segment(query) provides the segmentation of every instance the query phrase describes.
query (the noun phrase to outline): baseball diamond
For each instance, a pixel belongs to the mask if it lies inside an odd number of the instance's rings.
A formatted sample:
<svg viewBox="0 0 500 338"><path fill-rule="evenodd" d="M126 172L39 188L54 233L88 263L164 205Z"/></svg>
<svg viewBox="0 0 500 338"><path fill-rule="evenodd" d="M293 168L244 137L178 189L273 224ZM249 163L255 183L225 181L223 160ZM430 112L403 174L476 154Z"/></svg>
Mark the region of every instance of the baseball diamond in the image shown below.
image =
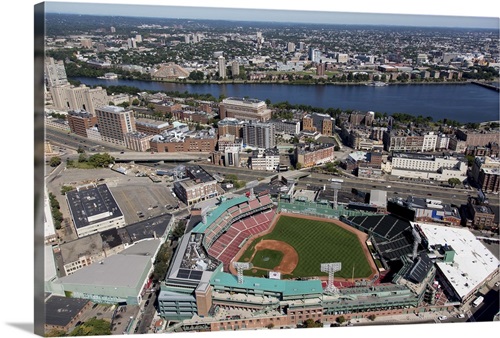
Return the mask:
<svg viewBox="0 0 500 338"><path fill-rule="evenodd" d="M235 260L252 262L254 269L245 271L245 275L261 276L270 270L281 272L284 278L313 277L324 277L328 275L320 271L320 263L337 262L342 262L342 270L335 274L336 279L350 280L351 278L362 279L369 279L377 273L376 266L365 243L367 235L339 221L310 216L283 214L277 216L267 233L247 243L236 256ZM270 256L268 250L283 252L282 259L277 255ZM262 258L267 255L270 259L263 262Z"/></svg>

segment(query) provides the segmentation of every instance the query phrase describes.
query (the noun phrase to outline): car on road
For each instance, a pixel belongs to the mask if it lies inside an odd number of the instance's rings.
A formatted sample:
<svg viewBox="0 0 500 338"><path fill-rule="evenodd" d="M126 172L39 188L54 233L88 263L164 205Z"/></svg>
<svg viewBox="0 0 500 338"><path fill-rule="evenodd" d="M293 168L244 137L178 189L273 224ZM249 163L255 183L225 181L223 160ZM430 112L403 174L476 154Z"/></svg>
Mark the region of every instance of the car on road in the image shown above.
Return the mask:
<svg viewBox="0 0 500 338"><path fill-rule="evenodd" d="M446 316L440 316L437 318L441 321L447 320L449 318Z"/></svg>
<svg viewBox="0 0 500 338"><path fill-rule="evenodd" d="M457 315L457 318L465 318L465 314L461 313Z"/></svg>

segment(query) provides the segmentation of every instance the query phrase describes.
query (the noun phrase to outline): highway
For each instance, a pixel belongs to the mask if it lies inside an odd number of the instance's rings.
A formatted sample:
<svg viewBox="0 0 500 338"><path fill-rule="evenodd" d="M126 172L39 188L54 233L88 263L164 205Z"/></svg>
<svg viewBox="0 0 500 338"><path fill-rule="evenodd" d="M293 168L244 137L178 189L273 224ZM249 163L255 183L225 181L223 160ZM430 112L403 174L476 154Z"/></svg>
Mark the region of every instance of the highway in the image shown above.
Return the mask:
<svg viewBox="0 0 500 338"><path fill-rule="evenodd" d="M476 192L472 189L449 188L437 186L411 183L403 181L385 181L362 179L354 177L342 177L343 182L341 190L345 192L351 192L353 187L363 192L369 192L373 189L378 189L388 191L387 198L400 197L404 199L410 195L417 197L436 199L442 200L444 203L453 204L459 206L466 203L468 195L475 196ZM222 176L229 174L233 174L237 176L239 180L247 182L255 180L259 178L268 178L280 173L275 172L253 171L247 168L240 168L217 166L201 164L203 168L212 174L223 174ZM327 179L334 177L326 174L312 173L311 176L300 179L297 187L305 189L308 185L318 187L325 185L328 189L331 183ZM169 169L173 168L179 164L170 163L158 164L156 168ZM493 202L492 206L498 205Z"/></svg>
<svg viewBox="0 0 500 338"><path fill-rule="evenodd" d="M241 180L248 182L268 178L280 173L261 171L254 171L250 169L218 166L207 164L208 153L148 153L134 152L123 147L115 146L105 142L98 142L73 134L51 128L46 128L46 138L59 145L63 148L76 149L82 147L87 153L100 152L107 152L119 162L127 162L131 161L149 166L155 166L159 169L170 169L180 164L190 161L196 161L210 173L223 175L234 174ZM388 192L388 197L400 197L404 199L410 195L441 200L445 203L457 205L465 204L469 195L476 197L477 193L474 189L452 188L442 187L437 185L423 184L400 180L387 181L372 179L363 179L355 177L343 177L342 191L350 192L353 187L364 192L368 192L373 189L384 190ZM305 188L308 184L319 187L325 185L329 186L328 179L332 177L331 175L316 173L312 173L310 177L301 179L298 184L300 188ZM490 198L490 206L498 208L500 204L498 198ZM309 170L301 170L307 172Z"/></svg>
<svg viewBox="0 0 500 338"><path fill-rule="evenodd" d="M69 149L76 150L80 147L84 149L87 154L100 153L105 152L114 157L116 162L130 162L134 161L141 162L149 162L172 161L185 162L194 160L207 159L210 153L205 152L186 152L164 153L136 152L123 146L113 145L107 142L91 140L73 133L69 134L63 131L48 127L46 130L46 139L65 150Z"/></svg>
<svg viewBox="0 0 500 338"><path fill-rule="evenodd" d="M73 133L69 134L66 132L49 127L45 128L45 139L63 147L76 150L81 147L87 152L118 152L122 151L127 150L125 147L121 147L112 145L106 142L101 142L89 139L78 135Z"/></svg>

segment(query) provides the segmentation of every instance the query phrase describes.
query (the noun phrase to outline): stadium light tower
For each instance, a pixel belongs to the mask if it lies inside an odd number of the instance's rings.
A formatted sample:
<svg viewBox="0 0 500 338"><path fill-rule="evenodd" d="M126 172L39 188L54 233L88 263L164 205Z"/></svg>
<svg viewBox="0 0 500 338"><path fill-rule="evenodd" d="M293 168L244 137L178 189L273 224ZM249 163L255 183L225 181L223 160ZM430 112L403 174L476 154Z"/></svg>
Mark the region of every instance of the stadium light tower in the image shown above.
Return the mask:
<svg viewBox="0 0 500 338"><path fill-rule="evenodd" d="M243 284L243 271L246 270L250 269L253 267L252 263L244 262L233 262L233 267L237 270L238 284Z"/></svg>
<svg viewBox="0 0 500 338"><path fill-rule="evenodd" d="M331 184L331 188L333 189L334 194L333 198L334 197L333 203L334 205L334 209L337 209L338 205L338 191L341 190L341 183L336 183L336 182Z"/></svg>
<svg viewBox="0 0 500 338"><path fill-rule="evenodd" d="M328 274L328 283L326 288L325 289L326 292L332 293L336 293L338 290L334 285L334 273L341 270L341 265L340 261L335 263L322 263L321 266L321 272L327 272Z"/></svg>

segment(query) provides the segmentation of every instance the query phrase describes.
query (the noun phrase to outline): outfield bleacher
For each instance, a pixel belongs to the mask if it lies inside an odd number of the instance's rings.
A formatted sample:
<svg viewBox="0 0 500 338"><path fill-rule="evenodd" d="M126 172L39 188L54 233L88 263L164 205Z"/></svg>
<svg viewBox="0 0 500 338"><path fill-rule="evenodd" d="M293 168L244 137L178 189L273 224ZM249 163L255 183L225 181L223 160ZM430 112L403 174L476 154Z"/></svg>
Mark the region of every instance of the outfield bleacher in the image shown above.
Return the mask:
<svg viewBox="0 0 500 338"><path fill-rule="evenodd" d="M390 240L385 240L378 238L375 239L375 244L379 252L385 260L389 261L399 259L403 256L411 254L413 250L413 241L404 234L400 234L400 235Z"/></svg>
<svg viewBox="0 0 500 338"><path fill-rule="evenodd" d="M411 233L411 224L406 220L397 217L393 215L371 215L369 216L361 216L347 217L342 220L353 227L370 235L380 255L387 261L394 260L411 253L413 249L413 239Z"/></svg>
<svg viewBox="0 0 500 338"><path fill-rule="evenodd" d="M409 229L411 231L411 224L406 220L401 219L393 215L370 215L368 216L361 216L347 217L348 223L360 230L368 234L371 234L377 237L389 240L397 236L404 231Z"/></svg>

